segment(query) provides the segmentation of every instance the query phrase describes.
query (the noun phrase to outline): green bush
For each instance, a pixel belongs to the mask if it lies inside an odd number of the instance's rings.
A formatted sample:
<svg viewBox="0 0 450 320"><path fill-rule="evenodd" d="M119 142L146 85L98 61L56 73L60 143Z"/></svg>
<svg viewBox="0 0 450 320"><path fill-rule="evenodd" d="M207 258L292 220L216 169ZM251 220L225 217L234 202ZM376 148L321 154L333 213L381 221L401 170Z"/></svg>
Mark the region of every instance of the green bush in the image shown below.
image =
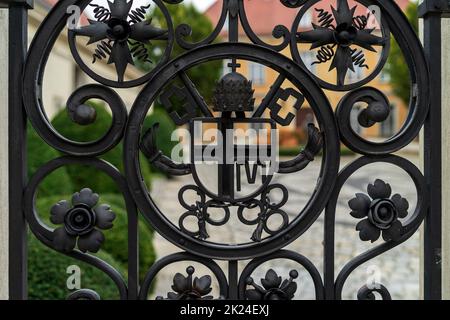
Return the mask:
<svg viewBox="0 0 450 320"><path fill-rule="evenodd" d="M112 115L107 111L103 105L91 102L88 103L95 108L97 115L95 122L86 126L82 126L74 123L69 117L66 110L63 110L56 115L52 122L53 127L61 134L66 137L75 141L83 142L94 141L100 138L107 132L112 122ZM99 175L96 169L86 166L77 166L69 166L67 169L75 189L81 189L85 187L89 187L99 193L119 193L117 187L113 180ZM121 143L114 148L100 157L109 162L123 173L123 147ZM150 168L147 161L141 161L141 166L142 176L145 178L146 182L150 182Z"/></svg>
<svg viewBox="0 0 450 320"><path fill-rule="evenodd" d="M113 229L104 231L106 240L97 256L113 266L125 277L127 273L128 255L128 231L127 214L123 198L114 182L111 178L88 166L72 165L59 169L44 180L40 186L37 203L37 208L43 222L49 225L50 208L60 200L65 199L70 200L71 194L83 188L88 187L100 194L100 203L110 204L116 215ZM67 277L66 268L71 265L79 265L82 271L82 288L92 289L98 292L103 299L118 299L118 291L112 280L102 272L93 267L48 248L36 240L34 236L30 236L29 243L29 298L34 299L63 299L70 293L66 286ZM96 140L106 133L113 118L103 106L96 104L90 104L97 110L97 117L95 123L88 126L82 126L75 124L69 119L66 110L61 111L52 122L56 130L67 138L77 141L83 142ZM29 166L28 170L30 175L45 163L52 159L59 157L60 153L44 143L30 126L28 134ZM148 268L155 262L155 254L152 242L153 230L143 221L139 222L140 279L142 280ZM123 172L123 160L122 143L101 157ZM150 180L150 167L145 158L141 157L142 161L141 168L143 176Z"/></svg>
<svg viewBox="0 0 450 320"><path fill-rule="evenodd" d="M81 288L94 290L105 300L119 299L119 293L117 288L113 281L103 272L92 266L67 256L48 248L38 241L34 236L30 236L28 243L28 262L29 266L28 273L28 294L30 299L35 300L61 300L66 298L71 292L67 288L66 282L69 275L66 272L68 266L75 265L79 266L81 270ZM96 255L113 266L122 274L126 274L121 265L117 262L107 252L101 251Z"/></svg>
<svg viewBox="0 0 450 320"><path fill-rule="evenodd" d="M54 149L45 143L38 135L31 125L29 123L27 132L28 174L29 178L43 165L51 160L59 157L59 153ZM73 185L65 167L55 171L43 180L39 187L38 191L40 196L44 197L57 194L67 194L73 192Z"/></svg>
<svg viewBox="0 0 450 320"><path fill-rule="evenodd" d="M124 265L128 264L128 249L127 251L128 231L127 215L124 206L123 198L113 195L101 195L101 201L110 205L116 214L116 218L114 222L114 226L111 230L105 231L105 236L107 239L102 248L113 256L116 260ZM153 236L153 231L142 218L139 223L139 261L140 279L143 280L147 271L153 264L156 258L156 256L152 242Z"/></svg>

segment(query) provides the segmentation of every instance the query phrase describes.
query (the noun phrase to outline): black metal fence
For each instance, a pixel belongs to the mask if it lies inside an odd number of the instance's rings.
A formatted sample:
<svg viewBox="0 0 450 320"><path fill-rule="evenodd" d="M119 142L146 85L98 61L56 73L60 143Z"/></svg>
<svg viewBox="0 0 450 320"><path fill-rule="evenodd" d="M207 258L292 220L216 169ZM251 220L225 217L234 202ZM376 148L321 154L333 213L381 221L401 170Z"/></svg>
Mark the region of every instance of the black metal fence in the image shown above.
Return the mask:
<svg viewBox="0 0 450 320"><path fill-rule="evenodd" d="M245 0L225 0L218 23L211 35L196 44L185 40L193 30L187 25L174 26L167 6L177 6L183 0L151 0L150 6L132 7L130 1L112 0L106 8L89 0L61 0L54 6L34 37L25 61L27 1L10 1L10 86L11 188L11 253L11 298L26 298L26 221L34 235L49 248L99 268L115 282L121 299L145 299L159 271L171 264L182 261L192 261L206 266L215 277L194 278L196 270L190 266L184 275L178 273L167 287L167 299L292 299L297 289L298 271L293 270L282 278L270 269L261 283L251 277L254 270L267 261L282 259L294 261L312 276L317 299L341 299L343 287L350 274L359 266L408 240L425 220L425 299L439 299L441 294L439 254L441 230L440 85L440 18L448 6L434 7L435 1L426 1L421 9L425 19L425 50L403 13L394 1L362 0L281 0L279 4L298 11L293 25L279 25L273 29L274 42L267 43L254 32L245 12ZM177 163L161 152L156 142L157 126L143 132L143 120L157 99L161 100L175 123L194 132L196 126L213 125L223 134L223 146L227 145L227 132L243 124L255 124L272 129L291 125L299 109L308 106L314 113L315 121L308 126L308 138L305 148L289 161L272 160L278 148L270 142L264 146L268 160L261 157L261 145L232 144L231 150L243 150L244 160L232 155L226 147L210 157L217 162L217 186L207 186L199 173L198 163L207 160L201 152L208 146L192 142L191 151L200 150L201 157L193 156L189 164ZM128 215L128 279L95 255L105 240L102 231L114 227L114 215L108 206L97 206L99 195L87 188L74 194L71 201L61 201L52 208L51 222L58 228L49 227L40 219L35 207L36 192L41 181L58 168L73 164L91 166L111 177L124 196ZM83 143L69 140L55 131L45 113L42 98L43 76L48 58L58 35L68 31L68 45L78 66L97 83L79 88L67 99L67 110L74 124L85 125L95 121L95 112L83 104L90 99L102 99L109 107L114 118L109 131L100 140ZM382 243L352 259L341 270L335 270L335 213L341 188L355 171L374 163L392 164L410 175L417 193L415 211L409 210L409 201L391 189L389 182L376 179L367 182L367 193L359 193L348 203L361 241L375 241L381 238ZM391 111L389 100L384 93L369 84L386 65L393 37L400 48L410 73L411 95L406 122L392 138L375 143L358 134L351 121L352 110L362 103L357 125L369 128L388 119ZM185 210L177 225L169 221L152 198L140 170L140 152L157 168L172 175L192 175L194 183L181 187L177 199ZM185 252L162 257L149 269L142 284L138 279L138 213L148 220L155 230ZM303 170L313 161L321 163L319 178L308 201L295 217L289 216L283 207L291 196L284 185L273 181L275 174L290 174ZM66 155L45 164L25 183L25 117L22 111L22 95L27 118L45 142ZM302 253L282 249L305 233L322 213L324 220L324 268L322 273ZM230 59L228 72L218 82L209 106L189 76L189 70L209 61ZM277 72L278 76L259 105L255 101L251 82L239 72L241 61L253 61ZM212 243L207 229L230 224L233 216L238 222L253 228L246 243ZM145 45L152 41L164 41L165 49L159 62L139 79L125 79L126 67L137 62L145 63L151 54ZM415 140L425 123L425 175L408 160L394 154ZM298 48L306 43L315 54L314 65L327 65L334 79L311 71ZM100 158L122 141L124 169L123 174ZM66 28L72 16L71 6L77 6L81 12L90 7L96 17L86 25ZM144 85L129 113L114 88L127 88ZM389 289L380 283L372 287L362 286L358 299L373 299L376 292L384 299L390 299ZM361 156L339 172L341 143ZM103 59L115 67L116 77L110 79L95 72L94 63ZM92 64L83 60L79 52L80 39L95 46ZM161 11L166 21L165 27L155 25L147 19L151 6ZM322 89L346 93L334 111ZM71 299L98 299L99 295L90 290L80 290L71 295ZM359 68L368 69L365 76L352 83L347 76ZM253 191L242 192L241 170L245 170ZM289 98L296 101L286 114L278 102ZM313 14L313 23L307 28L299 26L305 14ZM172 108L170 101L175 96L183 101L183 110ZM377 52L377 63L369 67L366 52ZM434 57L430 68L434 84L431 88L426 55ZM186 52L177 58L171 55L175 44ZM218 284L220 296L209 296L214 281ZM185 195L190 192L196 194L197 200L191 204ZM228 271L223 270L215 260L228 261ZM194 231L185 224L187 218L196 220ZM240 260L250 260L242 271L237 269ZM275 229L271 221L275 216L281 223ZM254 177L267 168L260 181ZM220 219L215 218L214 211L221 211ZM280 54L288 50L292 58ZM249 212L257 212L253 218L248 218ZM269 170L276 161L276 171ZM226 40L221 36L226 28Z"/></svg>

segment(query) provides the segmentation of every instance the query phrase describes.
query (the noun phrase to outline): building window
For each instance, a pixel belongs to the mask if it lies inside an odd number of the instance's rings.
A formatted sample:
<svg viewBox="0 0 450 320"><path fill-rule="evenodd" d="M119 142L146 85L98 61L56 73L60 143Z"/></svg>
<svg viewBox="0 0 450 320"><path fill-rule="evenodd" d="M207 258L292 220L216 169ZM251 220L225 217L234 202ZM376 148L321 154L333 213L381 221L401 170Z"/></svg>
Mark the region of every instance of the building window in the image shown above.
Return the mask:
<svg viewBox="0 0 450 320"><path fill-rule="evenodd" d="M249 65L249 77L251 81L252 79L253 84L257 85L261 85L265 84L266 81L265 76L265 66L260 64L251 62Z"/></svg>

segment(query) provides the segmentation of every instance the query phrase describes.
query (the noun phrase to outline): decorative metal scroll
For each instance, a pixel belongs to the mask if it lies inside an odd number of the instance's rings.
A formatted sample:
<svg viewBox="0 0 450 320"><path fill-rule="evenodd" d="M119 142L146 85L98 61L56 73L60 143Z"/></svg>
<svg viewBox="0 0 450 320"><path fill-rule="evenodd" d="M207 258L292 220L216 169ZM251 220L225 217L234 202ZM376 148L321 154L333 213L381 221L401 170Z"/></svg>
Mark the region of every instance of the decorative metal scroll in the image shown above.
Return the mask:
<svg viewBox="0 0 450 320"><path fill-rule="evenodd" d="M301 284L298 280L299 272L295 269L284 275L268 268L263 279L251 275L266 262L278 259L290 260L312 277L317 299L340 299L346 279L357 267L408 240L420 226L428 206L428 196L423 175L411 162L391 153L401 150L417 137L428 113L429 87L427 64L419 40L395 1L353 0L281 0L280 4L298 12L292 26L274 26L273 35L278 44L267 43L254 32L245 12L246 0L223 0L222 13L211 35L196 44L185 39L196 30L185 24L175 26L166 6L179 4L183 0L151 0L137 8L132 1L110 0L106 8L93 0L61 0L55 5L38 31L30 47L24 74L24 102L30 122L45 142L65 155L42 166L31 179L25 191L25 213L33 234L48 247L98 268L110 277L116 285L121 299L147 299L151 286L159 272L171 264L183 262L202 264L214 275L202 275L191 264L185 272L174 274L173 283L167 283L167 294L158 299L225 299L235 297L252 300L293 299ZM232 158L231 163L217 163L217 184L212 188L201 177L198 164L212 159L192 157L190 164L177 163L162 152L157 144L158 124L143 132L143 121L156 100L161 102L176 124L193 132L197 126L214 125L222 132L243 125L275 129L291 125L298 111L307 106L313 111L316 120L308 125L306 146L288 161L280 161L276 157L264 162L249 144L234 143L232 147L245 153L245 162ZM58 202L51 210L51 222L59 226L55 230L39 218L35 203L37 189L44 178L57 169L72 164L86 165L101 171L113 179L124 197L128 214L129 260L128 281L113 267L94 255L108 239L101 231L114 227L115 214L88 185L69 199ZM59 35L66 32L75 63L97 83L78 88L67 100L67 111L74 124L85 125L95 122L95 110L84 103L90 99L102 99L111 110L114 120L105 135L96 141L80 142L65 138L54 129L45 114L41 90L47 59ZM363 242L381 239L383 243L349 261L341 270L334 270L334 233L336 206L341 189L354 172L372 163L389 163L406 172L415 184L418 198L415 211L411 213L408 200L391 190L389 183L375 178L366 182L367 187L349 202L348 212L355 220L355 228ZM407 120L398 133L385 141L374 143L361 136L352 127L351 114L358 105L365 105L358 113L358 123L365 128L386 121L390 113L389 100L381 91L368 85L382 70L387 60L391 38L397 41L410 71L412 93ZM139 156L140 152L156 167L170 175L191 176L194 183L181 187L177 199L183 209L177 222L171 223L152 198L141 174ZM142 284L137 279L138 240L137 236L138 210L154 229L184 252L160 258L149 270ZM284 185L275 181L274 176L301 172L313 161L321 162L320 176L307 203L294 215L287 215L285 205L292 196ZM315 265L300 253L282 249L306 232L325 209L325 278ZM189 76L189 70L208 61L232 59L228 71L217 83L211 103L207 103ZM241 73L238 61L252 61L275 71L278 76L262 101L256 101L252 82ZM211 227L219 228L230 223L233 218L252 229L245 243L214 243L209 240ZM65 30L69 17L67 8L73 4L86 11L89 6L92 15L87 24ZM124 173L118 170L100 158L120 142L124 143ZM113 88L127 88L145 85L129 111ZM358 299L374 299L377 292L385 300L391 297L387 288L381 284L375 290L365 286L357 293ZM339 172L341 143L362 156ZM131 80L125 76L128 68L137 63L146 65L147 74ZM322 89L346 92L334 111ZM150 49L153 41L165 42L165 49L159 61L152 61ZM69 299L100 299L99 294L84 288L72 294ZM101 63L114 65L115 76L110 78L97 72L96 65ZM151 18L155 10L159 10L166 21L164 28L154 24ZM228 279L216 260L227 260L234 276ZM348 77L359 69L365 69L368 74L352 82ZM170 57L175 43L186 51L181 57ZM251 260L239 275L234 265L238 260ZM271 156L277 153L277 147L268 141L263 149ZM192 140L189 149L203 151L208 147ZM302 56L305 46L316 58L308 62ZM325 66L332 76L325 78L314 70ZM252 43L240 42L238 25ZM87 61L80 52L81 45L90 50L91 55ZM302 22L307 14L312 16L312 22L307 29ZM220 36L228 20L228 40ZM187 218L194 218L196 230L189 229ZM182 109L176 109L172 102L174 98L181 100ZM276 229L269 222L275 217L282 221ZM369 64L368 55L375 53L377 62ZM276 162L277 172L263 171ZM291 59L279 53L288 48L292 55ZM211 287L219 287L219 294L213 296ZM252 190L244 188L242 179L246 179ZM188 199L187 193L193 193L195 200Z"/></svg>

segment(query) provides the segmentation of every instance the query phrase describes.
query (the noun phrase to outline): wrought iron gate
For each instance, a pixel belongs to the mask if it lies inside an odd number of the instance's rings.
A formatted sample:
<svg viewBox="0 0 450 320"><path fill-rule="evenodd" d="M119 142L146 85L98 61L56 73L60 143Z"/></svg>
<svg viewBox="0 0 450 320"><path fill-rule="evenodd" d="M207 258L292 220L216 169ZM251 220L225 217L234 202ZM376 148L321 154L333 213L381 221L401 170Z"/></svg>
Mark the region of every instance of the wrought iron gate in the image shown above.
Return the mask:
<svg viewBox="0 0 450 320"><path fill-rule="evenodd" d="M106 8L90 0L61 0L56 4L40 27L29 49L23 74L23 100L28 119L45 142L66 156L51 161L39 169L26 185L23 201L23 209L32 233L48 247L98 268L110 277L117 286L121 299L146 299L157 273L169 265L182 261L191 261L204 265L214 276L195 277L198 272L192 267L174 276L173 283L167 283L167 299L292 299L297 288L298 270L281 277L270 269L261 283L252 277L253 272L266 261L288 259L307 271L313 280L317 299L340 299L346 279L357 267L408 240L418 229L427 215L430 203L430 180L410 161L394 154L416 139L427 118L430 99L430 80L424 51L414 31L395 1L371 0L281 0L279 5L299 11L292 26L277 25L273 31L275 43L266 43L254 32L245 12L245 0L224 0L219 22L210 36L197 44L185 40L193 30L187 25L174 26L167 6L177 6L182 0L148 0L149 5L132 9L132 1L111 0ZM289 161L279 161L272 158L276 154L275 137L265 145L270 160L260 158L260 149L247 145L233 144L232 150L243 149L244 161L218 162L216 186L206 183L200 167L206 157L197 157L195 151L205 151L206 146L191 139L191 161L187 164L176 163L161 152L156 142L157 126L143 132L143 121L156 99L161 101L176 124L192 132L204 126L213 126L223 133L224 146L227 139L226 131L244 125L272 129L290 125L295 119L295 112L307 105L314 113L315 119L308 127L308 138L305 148ZM128 279L124 279L114 268L94 255L105 240L102 230L114 228L114 215L107 205L97 205L102 196L87 188L74 194L71 201L62 200L52 208L51 219L56 228L42 222L35 206L37 188L45 177L59 168L70 164L82 164L96 168L112 178L124 196L128 215ZM68 44L76 64L97 83L80 87L67 100L67 111L74 123L83 125L95 122L95 111L84 104L89 99L101 99L108 105L113 116L113 124L100 140L82 143L69 140L55 131L45 113L41 94L46 63L58 35L68 31ZM341 270L335 270L334 255L336 206L341 189L354 172L374 163L392 164L409 175L417 192L417 203L413 212L407 200L390 188L389 182L374 178L366 182L367 192L358 194L347 204L361 241L383 240L381 244L349 261ZM380 74L388 58L392 36L397 41L409 69L411 81L411 98L407 120L397 134L382 142L371 142L357 133L351 120L352 110L361 105L357 125L368 128L386 120L390 114L390 102L384 93L369 84ZM142 157L170 175L191 175L194 182L181 188L178 195L174 195L184 209L177 224L170 221L152 198L140 170ZM138 279L138 214L142 215L156 231L185 252L162 257L149 269L142 284ZM294 218L283 208L291 195L283 184L276 182L276 177L301 171L314 161L320 163L320 173L309 199ZM323 277L317 267L301 253L283 249L303 235L322 214L324 219L324 262ZM190 69L213 60L230 60L227 71L217 84L210 107L188 75ZM256 103L251 82L239 72L240 61L251 61L276 71L278 75L270 89L260 103ZM137 79L125 79L124 74L128 65L147 59L149 55L144 46L150 41L164 41L166 45L161 61L152 65L147 74ZM253 227L246 243L216 243L209 241L210 229L218 230L229 222ZM95 71L94 66L80 57L80 42L97 46L92 61L106 59L115 66L116 76L109 79ZM66 28L74 5L82 11L91 6L96 18L83 27ZM100 158L122 141L124 169L122 173ZM129 112L119 96L112 88L127 88L144 85ZM380 284L372 289L361 283L358 299L374 299L376 291L385 299L390 299L389 289ZM361 156L339 172L341 143ZM434 227L434 236L428 228L426 259L434 259L433 252L440 229ZM157 26L145 18L153 7L162 12L167 26ZM322 89L345 93L334 111ZM98 299L99 295L90 290L80 290L71 295L70 299ZM323 78L311 66L326 65L335 76ZM367 75L351 83L347 75L359 69L367 69ZM315 58L307 62L298 49L307 44ZM437 281L436 266L428 264L426 281ZM378 53L376 66L368 68L366 51ZM184 112L171 108L172 97L183 100ZM253 188L243 187L240 170L245 171ZM186 50L183 55L173 58L171 54L175 44ZM302 21L307 14L313 14L313 22L306 29ZM268 171L255 181L254 177L276 163L277 172ZM215 282L221 294L213 297L208 295ZM288 111L279 102L295 100ZM436 298L431 289L425 284L427 298ZM239 270L238 261L249 260L243 270ZM227 28L227 40L219 38L223 28ZM187 193L196 194L196 201L189 202ZM275 229L271 221L275 216L280 222ZM217 261L226 261L229 267L225 269ZM186 222L195 218L195 229ZM226 159L228 150L224 149L221 158ZM428 158L425 170L431 170ZM211 154L211 159L217 160L217 154ZM292 59L281 53L289 52Z"/></svg>

